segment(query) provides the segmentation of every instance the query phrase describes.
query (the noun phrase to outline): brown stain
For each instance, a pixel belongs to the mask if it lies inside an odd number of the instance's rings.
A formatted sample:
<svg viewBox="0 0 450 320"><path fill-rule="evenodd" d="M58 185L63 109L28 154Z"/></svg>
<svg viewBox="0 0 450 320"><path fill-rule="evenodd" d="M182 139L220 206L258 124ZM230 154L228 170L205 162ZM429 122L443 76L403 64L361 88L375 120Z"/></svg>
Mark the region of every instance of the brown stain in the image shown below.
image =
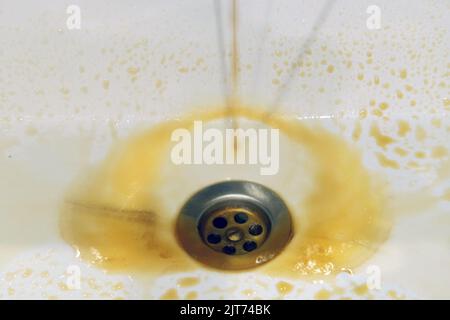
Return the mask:
<svg viewBox="0 0 450 320"><path fill-rule="evenodd" d="M362 131L362 127L360 122L358 120L355 124L355 125L354 129L352 133L352 137L353 141L358 141L360 138Z"/></svg>
<svg viewBox="0 0 450 320"><path fill-rule="evenodd" d="M389 107L388 103L384 102L383 102L379 104L379 108L382 110L387 110Z"/></svg>
<svg viewBox="0 0 450 320"><path fill-rule="evenodd" d="M415 138L416 136L417 141L422 142L427 138L427 134L424 128L420 126L417 126L416 129L415 134Z"/></svg>
<svg viewBox="0 0 450 320"><path fill-rule="evenodd" d="M187 293L185 297L186 300L194 300L198 298L198 293L195 291L191 291Z"/></svg>
<svg viewBox="0 0 450 320"><path fill-rule="evenodd" d="M397 122L398 126L398 130L397 132L400 137L405 137L407 133L411 131L411 128L408 122L403 120L400 120Z"/></svg>
<svg viewBox="0 0 450 320"><path fill-rule="evenodd" d="M327 70L328 73L333 73L335 68L334 67L333 65L328 65Z"/></svg>
<svg viewBox="0 0 450 320"><path fill-rule="evenodd" d="M399 294L395 291L393 290L389 290L388 293L388 295L391 299L396 300L400 300L404 299L404 296Z"/></svg>
<svg viewBox="0 0 450 320"><path fill-rule="evenodd" d="M374 123L371 127L370 134L375 140L376 144L380 147L384 149L390 144L394 143L396 141L392 138L382 133L378 126Z"/></svg>
<svg viewBox="0 0 450 320"><path fill-rule="evenodd" d="M437 128L441 128L442 123L441 119L435 118L431 120L431 124L435 127Z"/></svg>
<svg viewBox="0 0 450 320"><path fill-rule="evenodd" d="M438 159L446 157L448 155L448 151L447 151L446 147L442 146L437 146L432 148L432 152L431 154L432 158Z"/></svg>
<svg viewBox="0 0 450 320"><path fill-rule="evenodd" d="M178 280L177 285L180 287L189 287L194 286L200 283L200 279L197 277L186 277Z"/></svg>
<svg viewBox="0 0 450 320"><path fill-rule="evenodd" d="M399 164L394 160L388 158L382 153L376 153L376 156L381 166L388 168L397 169L399 168Z"/></svg>
<svg viewBox="0 0 450 320"><path fill-rule="evenodd" d="M449 189L445 191L442 197L442 199L446 201L450 201L450 189Z"/></svg>
<svg viewBox="0 0 450 320"><path fill-rule="evenodd" d="M320 289L314 296L314 298L317 300L329 300L331 297L331 292L325 289Z"/></svg>
<svg viewBox="0 0 450 320"><path fill-rule="evenodd" d="M102 87L106 90L110 89L109 88L110 83L109 80L103 80L102 85Z"/></svg>
<svg viewBox="0 0 450 320"><path fill-rule="evenodd" d="M419 159L423 159L426 158L426 153L422 151L418 151L414 153L415 157Z"/></svg>
<svg viewBox="0 0 450 320"><path fill-rule="evenodd" d="M284 281L279 281L276 285L277 290L279 294L283 296L288 294L292 291L294 287L291 283Z"/></svg>
<svg viewBox="0 0 450 320"><path fill-rule="evenodd" d="M176 300L180 299L178 294L177 290L172 288L172 289L167 290L160 298L162 300Z"/></svg>
<svg viewBox="0 0 450 320"><path fill-rule="evenodd" d="M237 0L232 0L232 59L232 66L231 68L232 84L231 101L233 102L237 100L238 91L239 83L239 54L238 29L239 25L238 14L239 14Z"/></svg>
<svg viewBox="0 0 450 320"><path fill-rule="evenodd" d="M405 69L401 69L399 75L400 78L402 79L406 79L407 77L407 70Z"/></svg>
<svg viewBox="0 0 450 320"><path fill-rule="evenodd" d="M234 109L235 105L237 105L239 97L238 98L239 82L239 65L240 61L239 52L239 40L238 36L239 24L239 18L238 5L237 0L232 0L232 9L231 22L232 26L231 31L232 39L231 50L232 54L231 71L231 92L229 97L227 97L227 104L228 114L231 119L232 123L232 128L236 130L239 126L237 119L234 113ZM238 142L236 137L233 142L234 153L236 154L238 147Z"/></svg>
<svg viewBox="0 0 450 320"><path fill-rule="evenodd" d="M368 294L369 290L368 286L366 284L362 284L360 285L355 287L353 290L355 293L356 294L360 296L366 296Z"/></svg>
<svg viewBox="0 0 450 320"><path fill-rule="evenodd" d="M408 155L408 151L400 147L396 147L394 150L395 153L402 157L404 157Z"/></svg>
<svg viewBox="0 0 450 320"><path fill-rule="evenodd" d="M77 249L82 259L110 271L142 272L152 274L189 271L204 268L188 256L177 243L175 234L176 212L169 212L156 195L161 186L165 184L160 169L170 157L171 133L178 128L192 128L194 120L210 121L227 118L227 107L222 107L193 113L177 119L158 124L153 128L116 145L100 166L87 174L87 178L81 180L68 192L67 199L61 210L60 227L63 238ZM351 270L369 258L386 239L391 227L390 217L385 210L384 192L362 165L360 154L339 137L318 127L310 128L296 118L274 113L270 118L263 109L241 106L235 109L235 116L261 122L277 129L289 139L305 148L318 166L314 174L315 185L314 190L300 207L290 207L295 233L290 243L274 260L260 267L261 271L270 275L294 277L336 274L344 269Z"/></svg>

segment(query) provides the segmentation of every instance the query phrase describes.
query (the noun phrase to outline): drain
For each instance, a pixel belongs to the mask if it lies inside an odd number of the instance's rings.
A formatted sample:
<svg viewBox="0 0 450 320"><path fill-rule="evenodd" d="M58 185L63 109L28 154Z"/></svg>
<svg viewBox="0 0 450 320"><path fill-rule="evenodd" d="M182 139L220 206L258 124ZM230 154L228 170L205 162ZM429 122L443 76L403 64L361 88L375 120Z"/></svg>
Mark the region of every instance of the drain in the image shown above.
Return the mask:
<svg viewBox="0 0 450 320"><path fill-rule="evenodd" d="M290 239L292 234L290 215L287 208L282 200L276 193L264 186L256 183L245 181L228 181L212 185L201 190L192 196L183 207L178 218L176 228L178 240L187 253L197 260L212 267L223 269L242 269L254 267L273 259L284 247Z"/></svg>
<svg viewBox="0 0 450 320"><path fill-rule="evenodd" d="M198 230L201 237L210 248L217 251L232 255L236 255L245 254L261 246L265 241L270 231L271 222L266 213L257 206L248 202L242 201L230 203L230 199L222 203L218 210L207 210L200 219L198 226ZM249 246L243 246L248 242L254 243L255 248L248 250ZM257 233L252 232L255 226L262 230ZM225 249L225 247L234 247L234 250Z"/></svg>

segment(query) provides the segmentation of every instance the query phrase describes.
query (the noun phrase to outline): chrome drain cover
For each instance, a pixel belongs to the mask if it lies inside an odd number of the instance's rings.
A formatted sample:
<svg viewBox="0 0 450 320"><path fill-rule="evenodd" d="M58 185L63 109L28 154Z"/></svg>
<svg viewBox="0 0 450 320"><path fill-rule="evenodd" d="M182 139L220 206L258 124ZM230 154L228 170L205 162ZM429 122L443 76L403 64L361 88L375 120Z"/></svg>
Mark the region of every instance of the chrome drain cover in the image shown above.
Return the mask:
<svg viewBox="0 0 450 320"><path fill-rule="evenodd" d="M176 226L177 236L182 247L195 259L209 266L216 268L234 270L255 267L272 259L285 247L292 235L291 219L288 209L282 200L275 192L260 184L246 181L226 181L209 186L194 194L185 204L181 210Z"/></svg>

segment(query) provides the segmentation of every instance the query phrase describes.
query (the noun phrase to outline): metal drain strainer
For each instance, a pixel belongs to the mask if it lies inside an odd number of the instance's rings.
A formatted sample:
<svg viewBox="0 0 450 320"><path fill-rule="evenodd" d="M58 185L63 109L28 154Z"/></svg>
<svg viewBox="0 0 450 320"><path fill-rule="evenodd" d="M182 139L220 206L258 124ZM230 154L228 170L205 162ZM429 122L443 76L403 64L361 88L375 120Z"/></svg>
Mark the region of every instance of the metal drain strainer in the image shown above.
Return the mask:
<svg viewBox="0 0 450 320"><path fill-rule="evenodd" d="M176 227L177 236L180 243L187 253L197 260L211 267L233 270L255 267L272 259L283 249L292 236L291 220L288 209L282 200L276 193L264 186L256 183L245 181L227 181L212 185L201 190L192 196L185 204L181 210Z"/></svg>

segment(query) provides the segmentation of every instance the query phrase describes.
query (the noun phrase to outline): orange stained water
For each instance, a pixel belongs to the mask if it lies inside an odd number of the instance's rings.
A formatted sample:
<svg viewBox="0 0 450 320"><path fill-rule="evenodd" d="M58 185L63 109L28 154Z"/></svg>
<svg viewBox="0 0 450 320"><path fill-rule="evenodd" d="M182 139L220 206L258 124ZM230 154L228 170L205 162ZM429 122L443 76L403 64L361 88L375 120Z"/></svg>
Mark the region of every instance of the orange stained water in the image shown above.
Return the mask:
<svg viewBox="0 0 450 320"><path fill-rule="evenodd" d="M177 128L192 128L194 120L212 121L222 119L229 116L227 108L216 108L209 111L197 111L178 119L161 123L145 132L135 135L115 147L104 161L73 186L61 211L60 225L63 238L77 249L82 259L111 271L140 272L155 274L201 269L206 267L192 260L177 243L175 229L177 213L167 207L157 195L162 186L178 182L164 180L161 169L170 158L171 134ZM294 226L294 235L291 241L278 257L257 269L266 274L297 278L303 276L326 275L355 268L372 255L388 236L391 225L390 217L386 212L382 186L376 183L362 164L360 155L342 139L321 128L308 126L292 117L274 113L269 119L263 109L236 105L233 109L234 116L240 119L248 119L280 130L280 134L294 143L300 145L315 164L313 175L314 185L312 191L304 197L301 185L298 190L299 198L305 199L297 207L295 199L286 199L295 205L289 207ZM240 179L237 174L230 179Z"/></svg>
<svg viewBox="0 0 450 320"><path fill-rule="evenodd" d="M231 22L231 27L232 40L231 49L231 92L228 98L228 103L227 107L231 118L233 130L239 127L237 118L233 116L233 107L237 104L239 97L238 98L239 92L238 93L239 85L239 45L238 38L239 16L238 5L237 0L232 0L231 3L232 7ZM238 142L236 138L233 140L235 155L238 148Z"/></svg>
<svg viewBox="0 0 450 320"><path fill-rule="evenodd" d="M378 126L374 123L371 127L370 132L371 138L372 136L375 140L376 144L380 147L384 149L389 145L395 142L395 140L389 136L386 135L382 133Z"/></svg>

